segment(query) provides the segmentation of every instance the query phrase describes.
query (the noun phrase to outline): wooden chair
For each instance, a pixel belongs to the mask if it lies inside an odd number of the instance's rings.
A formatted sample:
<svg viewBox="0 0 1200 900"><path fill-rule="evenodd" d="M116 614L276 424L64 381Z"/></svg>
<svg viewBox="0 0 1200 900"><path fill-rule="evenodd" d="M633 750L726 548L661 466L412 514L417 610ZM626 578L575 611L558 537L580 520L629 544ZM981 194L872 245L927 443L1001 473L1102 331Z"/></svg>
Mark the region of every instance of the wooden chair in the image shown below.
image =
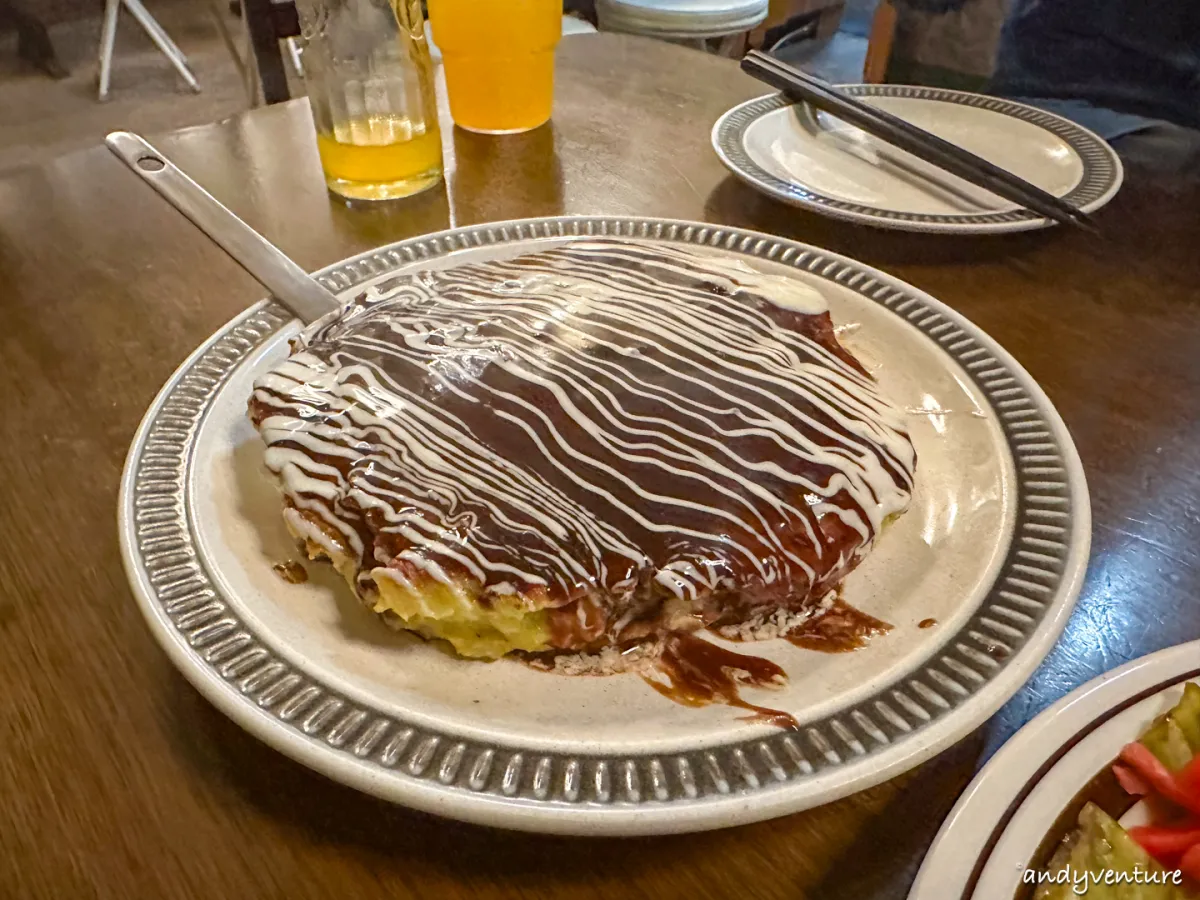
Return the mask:
<svg viewBox="0 0 1200 900"><path fill-rule="evenodd" d="M866 57L864 62L863 79L865 83L884 83L894 41L897 17L896 10L891 0L880 0L873 17L869 35Z"/></svg>
<svg viewBox="0 0 1200 900"><path fill-rule="evenodd" d="M290 91L280 43L299 36L301 32L297 10L294 0L241 0L243 14L264 103L273 104L290 100Z"/></svg>

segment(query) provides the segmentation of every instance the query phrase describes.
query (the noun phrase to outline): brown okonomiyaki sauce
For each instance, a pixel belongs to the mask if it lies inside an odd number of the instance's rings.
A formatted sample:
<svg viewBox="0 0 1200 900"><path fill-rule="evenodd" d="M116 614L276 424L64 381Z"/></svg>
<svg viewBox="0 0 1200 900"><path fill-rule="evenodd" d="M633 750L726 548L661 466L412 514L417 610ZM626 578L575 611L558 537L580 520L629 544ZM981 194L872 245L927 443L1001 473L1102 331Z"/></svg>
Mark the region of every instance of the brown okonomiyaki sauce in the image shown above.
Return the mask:
<svg viewBox="0 0 1200 900"><path fill-rule="evenodd" d="M791 628L781 636L797 647L828 653L842 653L862 649L872 637L889 632L892 626L853 607L838 598L828 609Z"/></svg>
<svg viewBox="0 0 1200 900"><path fill-rule="evenodd" d="M798 729L799 725L789 713L748 704L738 693L739 686L777 687L787 682L786 672L775 663L764 658L734 652L688 633L674 633L667 638L657 664L657 670L669 680L667 685L647 677L647 682L662 694L683 705L696 706L718 702L753 711L755 720L766 721L786 729ZM838 597L831 606L779 635L794 645L806 649L830 653L850 652L866 646L872 636L888 632L892 626L850 606Z"/></svg>
<svg viewBox="0 0 1200 900"><path fill-rule="evenodd" d="M647 683L662 695L682 705L696 707L720 703L753 712L750 720L770 723L785 729L796 730L800 727L793 716L783 711L747 703L739 693L741 687L782 687L787 681L786 671L776 663L762 657L735 652L688 631L673 631L658 639L625 641L619 646L619 653L624 657L641 650L647 655L628 671L639 671ZM854 608L839 598L806 621L777 635L804 649L830 653L843 653L863 648L872 636L890 631L892 626ZM515 657L540 670L555 671L557 658L569 655L558 651L537 653L516 653ZM740 640L713 627L714 634L731 642Z"/></svg>
<svg viewBox="0 0 1200 900"><path fill-rule="evenodd" d="M937 619L933 618L927 618L922 620L918 624L918 628L923 629L928 629L936 626L938 623Z"/></svg>
<svg viewBox="0 0 1200 900"><path fill-rule="evenodd" d="M304 566L299 562L295 560L287 560L287 561L273 565L273 570L284 580L292 584L296 584L303 583L308 581L308 573Z"/></svg>
<svg viewBox="0 0 1200 900"><path fill-rule="evenodd" d="M734 652L690 633L676 632L667 637L656 665L658 672L667 679L666 683L646 676L645 681L661 694L680 704L695 707L717 702L753 712L749 720L769 723L785 729L798 730L800 726L791 715L781 711L748 703L739 694L739 686L778 687L786 682L786 674L781 667L767 659Z"/></svg>

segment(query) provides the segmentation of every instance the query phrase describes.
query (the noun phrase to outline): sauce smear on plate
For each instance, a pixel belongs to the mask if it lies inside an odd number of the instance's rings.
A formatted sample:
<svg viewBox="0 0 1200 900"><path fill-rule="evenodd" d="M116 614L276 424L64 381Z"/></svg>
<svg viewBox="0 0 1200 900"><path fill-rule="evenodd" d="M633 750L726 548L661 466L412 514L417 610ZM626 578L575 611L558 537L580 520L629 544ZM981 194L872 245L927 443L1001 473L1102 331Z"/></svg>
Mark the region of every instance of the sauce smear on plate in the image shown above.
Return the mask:
<svg viewBox="0 0 1200 900"><path fill-rule="evenodd" d="M751 711L753 720L763 721L786 729L798 730L799 725L792 716L784 712L751 704L742 699L739 693L739 686L771 687L781 685L786 679L786 672L768 659L736 653L688 633L674 633L667 637L657 667L667 680L666 684L650 678L644 679L657 691L675 702L688 706L701 706L716 702Z"/></svg>
<svg viewBox="0 0 1200 900"><path fill-rule="evenodd" d="M781 636L794 645L806 649L829 653L843 653L863 648L873 636L891 631L892 626L861 611L838 599L827 610L790 629Z"/></svg>
<svg viewBox="0 0 1200 900"><path fill-rule="evenodd" d="M307 582L308 578L308 573L302 564L294 560L289 560L282 563L278 563L273 566L274 571L284 580L290 583L295 584Z"/></svg>

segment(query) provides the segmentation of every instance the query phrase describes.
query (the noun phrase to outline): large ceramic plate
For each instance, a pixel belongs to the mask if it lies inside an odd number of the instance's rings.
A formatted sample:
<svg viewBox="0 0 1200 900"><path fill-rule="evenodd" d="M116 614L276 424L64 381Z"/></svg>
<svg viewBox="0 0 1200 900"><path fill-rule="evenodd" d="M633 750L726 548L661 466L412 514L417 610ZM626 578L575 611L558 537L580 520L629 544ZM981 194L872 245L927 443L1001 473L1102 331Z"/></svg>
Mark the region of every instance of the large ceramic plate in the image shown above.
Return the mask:
<svg viewBox="0 0 1200 900"><path fill-rule="evenodd" d="M909 415L920 464L915 502L845 585L847 600L897 627L859 653L822 656L776 640L754 648L789 671L791 685L779 692L747 691L747 698L793 713L803 728L794 733L744 721L729 707L688 708L671 703L634 675L575 679L535 671L515 662L471 663L382 626L327 569L310 563L311 582L289 586L271 568L296 552L281 523L281 501L262 465L262 445L244 415L253 378L284 356L298 326L274 303L262 302L221 329L174 374L150 408L130 450L120 498L120 529L130 582L156 636L185 675L221 710L277 749L346 784L421 809L487 824L563 833L622 834L683 831L719 827L785 814L847 795L912 767L968 733L1015 692L1054 643L1075 601L1088 554L1090 521L1086 487L1075 449L1055 410L1027 373L993 341L955 312L909 285L844 257L767 235L699 224L628 218L557 218L472 227L406 241L330 267L318 277L346 297L394 272L520 254L578 234L693 244L814 285L826 295L846 342Z"/></svg>
<svg viewBox="0 0 1200 900"><path fill-rule="evenodd" d="M1138 739L1157 717L1177 704L1187 681L1200 681L1200 642L1191 642L1138 659L1081 687L1026 724L978 774L945 821L912 887L908 900L1006 900L1014 897L1022 886L1044 840L1062 837L1052 833L1056 822L1085 786L1116 759L1124 745Z"/></svg>
<svg viewBox="0 0 1200 900"><path fill-rule="evenodd" d="M879 227L930 232L985 233L1020 231L1050 226L1052 222L870 136L841 121L775 94L749 101L730 110L714 125L712 145L725 165L744 182L780 200L838 218ZM1124 173L1118 156L1100 137L1070 121L1036 108L999 98L935 88L894 85L844 85L840 89L977 154L1089 213L1107 203L1120 187Z"/></svg>

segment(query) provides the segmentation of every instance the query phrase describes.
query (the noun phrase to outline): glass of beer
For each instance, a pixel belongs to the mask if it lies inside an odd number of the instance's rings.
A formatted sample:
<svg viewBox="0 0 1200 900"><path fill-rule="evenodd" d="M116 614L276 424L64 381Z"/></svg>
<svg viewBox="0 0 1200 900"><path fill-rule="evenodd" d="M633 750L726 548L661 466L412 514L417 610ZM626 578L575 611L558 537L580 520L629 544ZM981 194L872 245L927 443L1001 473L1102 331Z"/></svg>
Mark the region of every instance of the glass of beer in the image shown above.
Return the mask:
<svg viewBox="0 0 1200 900"><path fill-rule="evenodd" d="M476 132L500 134L528 131L547 122L552 112L555 50L562 33L562 0L427 0L434 41L441 50L452 117L458 126Z"/></svg>
<svg viewBox="0 0 1200 900"><path fill-rule="evenodd" d="M420 0L301 0L298 4L304 46L302 61L316 131L318 152L329 189L351 199L382 200L411 196L440 182L444 171L431 59L425 36Z"/></svg>

